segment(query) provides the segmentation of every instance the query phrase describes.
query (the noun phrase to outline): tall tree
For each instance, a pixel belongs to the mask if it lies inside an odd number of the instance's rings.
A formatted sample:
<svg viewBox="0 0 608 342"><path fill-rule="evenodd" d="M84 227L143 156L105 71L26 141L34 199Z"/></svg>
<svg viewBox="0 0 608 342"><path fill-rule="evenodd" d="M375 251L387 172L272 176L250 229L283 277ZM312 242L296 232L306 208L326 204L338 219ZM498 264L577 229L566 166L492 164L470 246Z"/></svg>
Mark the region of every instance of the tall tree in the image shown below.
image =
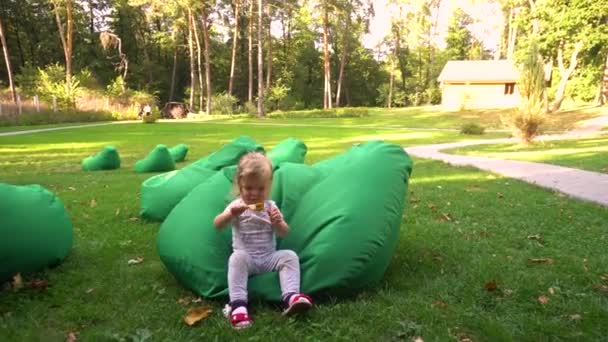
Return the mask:
<svg viewBox="0 0 608 342"><path fill-rule="evenodd" d="M253 97L253 36L254 14L254 0L249 0L250 4L249 5L249 12L248 47L248 101L252 103Z"/></svg>
<svg viewBox="0 0 608 342"><path fill-rule="evenodd" d="M55 16L65 57L66 73L66 85L68 92L71 91L72 83L72 60L73 38L73 8L71 0L63 0L65 6L66 18L66 23L65 32L59 11L60 9L60 0L52 0L54 7Z"/></svg>
<svg viewBox="0 0 608 342"><path fill-rule="evenodd" d="M324 0L323 7L323 45L324 67L324 98L323 109L331 109L332 107L331 77L330 60L328 36L329 26L329 10L327 0Z"/></svg>
<svg viewBox="0 0 608 342"><path fill-rule="evenodd" d="M11 65L9 52L7 43L5 37L1 17L0 20L0 39L2 46L7 70L7 74L9 81L9 85L11 92L12 97L12 101L17 102L17 97L16 90L14 85Z"/></svg>
<svg viewBox="0 0 608 342"><path fill-rule="evenodd" d="M203 29L204 55L205 63L206 87L206 92L207 98L205 110L206 114L209 115L211 111L211 101L212 89L211 80L210 57L209 51L210 49L209 37L208 26L208 15L206 7L204 2L202 9L201 21Z"/></svg>
<svg viewBox="0 0 608 342"><path fill-rule="evenodd" d="M234 0L234 16L235 20L234 29L233 39L232 52L229 83L228 90L228 95L232 95L234 81L234 77L236 60L237 45L239 28L238 24L239 22L239 18L240 0Z"/></svg>
<svg viewBox="0 0 608 342"><path fill-rule="evenodd" d="M263 53L262 49L263 47L262 43L263 27L263 0L258 0L258 21L257 34L258 56L258 90L257 113L258 117L264 117L264 108L263 104L264 98L263 67Z"/></svg>
<svg viewBox="0 0 608 342"><path fill-rule="evenodd" d="M194 30L193 25L195 24L193 20L192 11L190 7L188 7L188 43L190 63L190 92L189 105L191 110L194 110L194 99L196 87L196 82L195 59L194 53L193 32Z"/></svg>
<svg viewBox="0 0 608 342"><path fill-rule="evenodd" d="M466 60L472 47L472 35L468 27L474 22L471 17L460 8L457 8L453 13L449 21L446 39L446 53L449 60Z"/></svg>
<svg viewBox="0 0 608 342"><path fill-rule="evenodd" d="M199 93L199 108L202 113L204 106L204 89L206 85L203 81L202 69L201 64L201 47L200 40L198 32L198 25L191 10L189 8L189 16L190 16L189 20L191 20L195 39L196 43L197 57L197 69L199 85L200 90Z"/></svg>

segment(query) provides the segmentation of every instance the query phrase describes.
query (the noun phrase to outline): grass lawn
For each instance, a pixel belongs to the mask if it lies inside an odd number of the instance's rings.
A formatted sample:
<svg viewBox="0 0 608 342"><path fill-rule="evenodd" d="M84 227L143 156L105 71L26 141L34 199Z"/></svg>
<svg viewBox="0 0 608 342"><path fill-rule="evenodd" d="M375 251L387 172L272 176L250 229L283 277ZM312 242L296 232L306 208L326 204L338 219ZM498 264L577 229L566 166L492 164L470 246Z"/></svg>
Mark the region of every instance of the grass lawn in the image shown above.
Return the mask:
<svg viewBox="0 0 608 342"><path fill-rule="evenodd" d="M553 141L540 141L527 146L519 144L497 144L472 146L447 151L456 154L461 154L492 157L497 158L540 162L559 165L592 171L608 173L608 135L604 135L591 138Z"/></svg>
<svg viewBox="0 0 608 342"><path fill-rule="evenodd" d="M362 125L376 127L428 128L441 128L460 129L463 124L472 123L477 123L488 129L505 129L499 117L513 110L510 109L467 110L454 112L444 111L438 106L427 106L425 107L414 107L390 109L384 108L370 108L370 116L361 118L308 118L286 119L274 118L267 121L279 123L283 122L320 125L326 124L339 125ZM546 131L564 131L574 128L577 122L595 117L602 113L608 112L608 108L587 108L578 106L549 115L542 129ZM245 122L257 122L255 118L237 117L228 121Z"/></svg>
<svg viewBox="0 0 608 342"><path fill-rule="evenodd" d="M16 184L40 183L58 193L68 210L75 227L75 244L71 255L58 267L37 276L52 284L47 290L24 289L18 292L0 291L0 336L7 341L64 341L69 332L76 332L79 340L161 341L214 340L223 341L238 338L263 341L340 340L369 341L408 340L419 335L426 341L457 341L469 336L474 341L604 340L608 333L608 297L601 276L608 273L608 210L519 182L468 168L454 168L435 161L416 160L397 250L383 281L374 288L347 299L332 299L319 303L311 313L299 320L283 318L277 308L263 303L253 303L254 327L240 332L233 331L221 313L224 301L202 301L214 309L213 315L196 327L187 327L181 320L189 305L178 303L179 299L193 295L181 287L164 268L155 251L155 239L159 224L133 220L139 209L138 192L141 182L149 176L132 173L133 162L145 155L156 143L191 145L189 161L202 157L239 134L249 135L270 148L284 137L297 136L309 145L308 164L335 155L355 143L377 137L405 145L424 144L463 139L454 132L405 131L341 128L278 127L196 124L125 124L0 138L0 180ZM81 173L78 160L99 150L104 144L116 144L123 158L123 168L115 172ZM144 256L144 263L128 267L127 259ZM553 258L553 263L529 263L528 258ZM546 305L538 302L539 296L549 297ZM98 206L89 206L93 198Z"/></svg>

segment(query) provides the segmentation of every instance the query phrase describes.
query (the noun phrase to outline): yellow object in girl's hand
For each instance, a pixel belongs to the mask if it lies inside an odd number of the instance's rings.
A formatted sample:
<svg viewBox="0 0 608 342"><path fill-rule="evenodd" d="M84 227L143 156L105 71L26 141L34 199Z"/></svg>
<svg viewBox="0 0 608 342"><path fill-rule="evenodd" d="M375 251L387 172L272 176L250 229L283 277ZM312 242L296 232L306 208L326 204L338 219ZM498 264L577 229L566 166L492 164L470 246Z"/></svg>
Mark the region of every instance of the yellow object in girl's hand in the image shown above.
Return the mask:
<svg viewBox="0 0 608 342"><path fill-rule="evenodd" d="M262 211L264 208L264 203L262 202L258 202L260 203L251 204L247 206L249 209L258 211Z"/></svg>

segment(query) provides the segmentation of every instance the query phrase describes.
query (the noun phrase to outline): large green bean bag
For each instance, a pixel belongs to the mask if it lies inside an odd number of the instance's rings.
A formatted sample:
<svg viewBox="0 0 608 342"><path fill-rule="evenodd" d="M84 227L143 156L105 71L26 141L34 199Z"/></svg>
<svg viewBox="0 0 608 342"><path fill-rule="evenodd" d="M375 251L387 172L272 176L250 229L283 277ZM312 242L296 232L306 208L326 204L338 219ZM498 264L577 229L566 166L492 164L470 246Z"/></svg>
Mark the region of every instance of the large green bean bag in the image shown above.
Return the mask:
<svg viewBox="0 0 608 342"><path fill-rule="evenodd" d="M170 171L175 169L175 163L166 145L159 144L143 159L136 162L135 167L135 171L139 173L154 172L161 172Z"/></svg>
<svg viewBox="0 0 608 342"><path fill-rule="evenodd" d="M111 170L120 168L120 158L118 152L114 146L105 146L101 152L94 156L87 157L82 160L81 164L84 171Z"/></svg>
<svg viewBox="0 0 608 342"><path fill-rule="evenodd" d="M55 266L68 255L72 247L73 235L72 224L61 201L56 195L39 185L17 186L0 183L0 282L7 280L17 273L28 273L38 271L48 266Z"/></svg>
<svg viewBox="0 0 608 342"><path fill-rule="evenodd" d="M169 149L169 151L175 163L176 162L180 162L184 161L189 149L187 144L179 144Z"/></svg>
<svg viewBox="0 0 608 342"><path fill-rule="evenodd" d="M380 280L388 266L397 244L409 177L412 169L411 159L400 146L374 141L352 148L342 155L310 166L301 164L283 163L274 174L272 197L281 209L291 229L285 239L278 241L277 248L294 250L300 256L301 270L301 290L306 293L326 292L337 295L348 294L376 283ZM162 225L157 238L157 249L163 263L181 284L202 296L215 297L227 295L227 263L232 250L230 228L218 232L213 225L213 218L229 204L234 168L229 167L216 174L190 192L174 209ZM268 273L250 278L249 286L250 296L274 301L279 300L281 294L277 273Z"/></svg>
<svg viewBox="0 0 608 342"><path fill-rule="evenodd" d="M224 146L219 150L179 170L154 176L143 182L141 188L140 215L148 220L163 221L170 212L190 191L226 166L235 165L243 154L253 151L263 151L263 147L248 137L240 136ZM293 138L289 138L278 144L268 155L275 166L285 162L302 163L306 154L306 147L303 142Z"/></svg>

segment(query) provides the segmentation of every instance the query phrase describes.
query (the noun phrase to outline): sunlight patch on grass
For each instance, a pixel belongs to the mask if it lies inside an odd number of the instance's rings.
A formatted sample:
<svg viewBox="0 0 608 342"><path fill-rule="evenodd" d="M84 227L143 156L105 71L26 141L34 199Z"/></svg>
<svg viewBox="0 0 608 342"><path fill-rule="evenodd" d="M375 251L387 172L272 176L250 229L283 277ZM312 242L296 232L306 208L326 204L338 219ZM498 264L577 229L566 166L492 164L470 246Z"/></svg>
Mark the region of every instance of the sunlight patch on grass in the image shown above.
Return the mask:
<svg viewBox="0 0 608 342"><path fill-rule="evenodd" d="M0 153L24 153L37 152L58 151L62 150L85 149L104 147L102 146L116 144L116 142L106 141L107 142L83 143L55 143L43 144L21 145L12 145L0 147Z"/></svg>

